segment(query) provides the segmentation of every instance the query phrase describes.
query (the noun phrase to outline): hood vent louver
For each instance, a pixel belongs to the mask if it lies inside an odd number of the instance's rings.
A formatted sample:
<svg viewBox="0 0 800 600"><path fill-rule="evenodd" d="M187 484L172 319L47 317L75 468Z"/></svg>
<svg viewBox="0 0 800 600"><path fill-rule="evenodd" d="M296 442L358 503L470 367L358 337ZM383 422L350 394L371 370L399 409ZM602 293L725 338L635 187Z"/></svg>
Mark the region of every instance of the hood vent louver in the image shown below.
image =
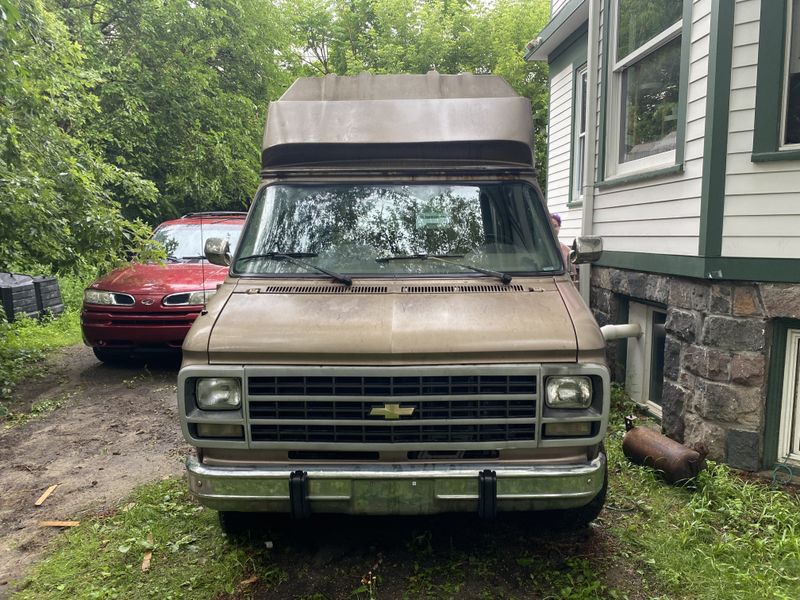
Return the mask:
<svg viewBox="0 0 800 600"><path fill-rule="evenodd" d="M402 293L417 294L443 294L466 293L497 293L522 292L526 289L520 285L427 285L425 286L404 286L400 289Z"/></svg>
<svg viewBox="0 0 800 600"><path fill-rule="evenodd" d="M250 288L244 293L251 294L385 294L389 292L388 287L384 285L364 286L353 286L349 287L334 285L274 285L261 288ZM439 284L435 285L426 285L404 286L392 291L407 294L453 294L476 293L504 293L525 292L526 288L521 285L456 285Z"/></svg>
<svg viewBox="0 0 800 600"><path fill-rule="evenodd" d="M383 294L387 292L387 286L353 286L349 287L341 286L305 286L291 285L289 286L281 285L263 287L258 293L271 294Z"/></svg>

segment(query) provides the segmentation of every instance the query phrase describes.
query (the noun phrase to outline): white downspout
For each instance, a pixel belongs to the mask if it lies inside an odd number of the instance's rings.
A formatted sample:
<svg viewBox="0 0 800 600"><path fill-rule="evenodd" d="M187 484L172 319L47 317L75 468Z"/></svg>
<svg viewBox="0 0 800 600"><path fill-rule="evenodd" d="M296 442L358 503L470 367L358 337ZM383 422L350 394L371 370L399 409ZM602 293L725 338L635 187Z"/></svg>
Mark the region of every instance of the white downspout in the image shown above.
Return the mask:
<svg viewBox="0 0 800 600"><path fill-rule="evenodd" d="M593 232L594 183L596 179L595 163L597 159L596 145L597 141L598 81L598 72L599 62L598 49L600 25L600 10L601 0L589 0L589 14L587 48L587 118L586 141L587 160L584 165L584 180L585 184L581 223L581 235L590 236ZM579 279L581 294L588 306L590 300L590 289L591 265L587 264L580 267Z"/></svg>

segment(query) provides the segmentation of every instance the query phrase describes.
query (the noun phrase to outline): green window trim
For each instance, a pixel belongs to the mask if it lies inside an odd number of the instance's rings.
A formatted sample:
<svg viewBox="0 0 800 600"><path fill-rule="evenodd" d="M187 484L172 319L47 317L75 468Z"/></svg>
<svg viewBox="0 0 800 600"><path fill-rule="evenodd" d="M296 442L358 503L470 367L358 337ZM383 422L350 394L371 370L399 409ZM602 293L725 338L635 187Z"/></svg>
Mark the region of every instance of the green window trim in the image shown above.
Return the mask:
<svg viewBox="0 0 800 600"><path fill-rule="evenodd" d="M768 365L766 393L766 407L763 444L763 468L770 468L782 459L778 455L778 441L781 421L782 399L784 380L784 372L788 331L792 329L800 329L800 321L787 319L776 319L772 324L771 346Z"/></svg>
<svg viewBox="0 0 800 600"><path fill-rule="evenodd" d="M797 270L797 259L718 257L705 257L617 251L604 251L596 264L597 266L709 280L748 281L786 283L800 283L800 274Z"/></svg>
<svg viewBox="0 0 800 600"><path fill-rule="evenodd" d="M595 184L596 188L604 189L623 186L644 181L646 181L684 172L684 164L676 164L666 167L664 167L645 172L611 178Z"/></svg>
<svg viewBox="0 0 800 600"><path fill-rule="evenodd" d="M759 162L800 159L800 149L781 150L781 128L785 71L786 20L788 6L786 0L770 0L761 2L759 38L753 147L751 161Z"/></svg>
<svg viewBox="0 0 800 600"><path fill-rule="evenodd" d="M567 208L574 208L583 206L583 200L579 199L575 199L575 165L577 149L576 144L576 131L579 120L578 109L578 96L580 92L581 82L581 73L586 70L587 66L586 54L584 51L583 63L576 65L573 61L572 80L572 113L570 133L570 154L569 177L569 189L567 203ZM586 155L585 160L589 160L589 150L586 146ZM588 107L582 106L583 110L586 111Z"/></svg>
<svg viewBox="0 0 800 600"><path fill-rule="evenodd" d="M618 177L614 176L606 178L606 163L608 138L607 134L609 107L609 76L611 72L611 50L608 19L612 12L612 0L604 0L603 11L603 28L601 73L601 97L599 121L599 141L598 164L595 185L597 187L620 185L634 181L640 181L665 175L665 170L674 169L669 174L683 171L685 150L687 103L689 80L692 14L693 0L684 0L682 19L681 40L681 57L679 83L678 119L674 165L660 166L653 169ZM637 177L631 181L631 177Z"/></svg>
<svg viewBox="0 0 800 600"><path fill-rule="evenodd" d="M763 162L769 162L791 160L800 160L800 149L786 149L788 150L783 150L771 152L763 152L753 153L751 156L751 161L756 163Z"/></svg>

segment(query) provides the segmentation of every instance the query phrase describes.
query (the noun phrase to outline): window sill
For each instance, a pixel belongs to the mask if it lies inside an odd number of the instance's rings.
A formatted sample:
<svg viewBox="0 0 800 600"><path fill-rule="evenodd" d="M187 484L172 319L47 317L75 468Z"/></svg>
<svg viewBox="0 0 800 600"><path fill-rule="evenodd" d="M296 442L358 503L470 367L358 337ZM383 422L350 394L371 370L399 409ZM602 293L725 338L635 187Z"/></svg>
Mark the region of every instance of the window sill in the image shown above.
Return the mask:
<svg viewBox="0 0 800 600"><path fill-rule="evenodd" d="M595 187L603 189L610 188L667 176L682 173L684 169L682 164L676 164L667 167L645 172L635 173L628 175L621 176L596 182Z"/></svg>
<svg viewBox="0 0 800 600"><path fill-rule="evenodd" d="M790 160L800 160L800 149L794 149L790 150L786 150L765 152L753 152L751 156L751 161L755 163L762 162L768 162Z"/></svg>
<svg viewBox="0 0 800 600"><path fill-rule="evenodd" d="M569 209L575 208L579 208L583 206L583 200L581 197L581 199L573 201L572 200L568 201L566 207Z"/></svg>

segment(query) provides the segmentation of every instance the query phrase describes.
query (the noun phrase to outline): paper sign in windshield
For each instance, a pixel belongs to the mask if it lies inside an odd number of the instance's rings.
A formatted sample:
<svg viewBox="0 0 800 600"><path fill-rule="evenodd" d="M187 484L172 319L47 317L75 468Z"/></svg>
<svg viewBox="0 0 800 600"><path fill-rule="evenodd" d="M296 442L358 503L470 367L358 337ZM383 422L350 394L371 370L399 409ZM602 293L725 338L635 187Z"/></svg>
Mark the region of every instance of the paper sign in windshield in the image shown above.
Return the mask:
<svg viewBox="0 0 800 600"><path fill-rule="evenodd" d="M449 215L445 213L431 212L423 212L417 214L416 225L418 229L437 229L447 227L450 223Z"/></svg>

